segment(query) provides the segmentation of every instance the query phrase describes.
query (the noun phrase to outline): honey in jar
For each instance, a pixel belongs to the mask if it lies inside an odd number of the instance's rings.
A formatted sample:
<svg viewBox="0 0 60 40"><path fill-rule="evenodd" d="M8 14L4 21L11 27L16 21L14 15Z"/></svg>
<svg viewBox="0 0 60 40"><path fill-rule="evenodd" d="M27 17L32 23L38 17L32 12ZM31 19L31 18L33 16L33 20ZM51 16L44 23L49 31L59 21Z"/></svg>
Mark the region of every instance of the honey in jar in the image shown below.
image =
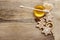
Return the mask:
<svg viewBox="0 0 60 40"><path fill-rule="evenodd" d="M34 10L33 12L35 17L41 18L42 17L46 14L44 13L46 12L40 11L39 10L44 10L45 9L43 5L39 5L35 6L35 9L39 9L38 10Z"/></svg>

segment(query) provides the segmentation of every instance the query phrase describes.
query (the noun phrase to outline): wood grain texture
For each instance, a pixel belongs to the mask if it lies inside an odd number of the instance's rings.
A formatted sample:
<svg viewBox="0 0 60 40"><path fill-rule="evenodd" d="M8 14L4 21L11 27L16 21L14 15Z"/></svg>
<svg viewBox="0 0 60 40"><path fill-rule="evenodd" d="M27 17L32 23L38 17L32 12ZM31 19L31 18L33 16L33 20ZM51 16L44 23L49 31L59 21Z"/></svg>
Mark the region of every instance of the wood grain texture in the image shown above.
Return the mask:
<svg viewBox="0 0 60 40"><path fill-rule="evenodd" d="M54 40L54 38L53 34L51 35L46 36L43 34L41 34L41 31L39 29L35 28L36 23L35 23L33 15L32 16L33 12L32 11L24 8L24 9L19 8L20 5L24 5L34 7L34 5L41 4L42 1L38 0L39 1L35 0L37 1L33 0L17 0L19 1L15 0L6 0L8 1L4 0L3 1L1 0L0 1L0 19L1 17L0 22L0 40Z"/></svg>

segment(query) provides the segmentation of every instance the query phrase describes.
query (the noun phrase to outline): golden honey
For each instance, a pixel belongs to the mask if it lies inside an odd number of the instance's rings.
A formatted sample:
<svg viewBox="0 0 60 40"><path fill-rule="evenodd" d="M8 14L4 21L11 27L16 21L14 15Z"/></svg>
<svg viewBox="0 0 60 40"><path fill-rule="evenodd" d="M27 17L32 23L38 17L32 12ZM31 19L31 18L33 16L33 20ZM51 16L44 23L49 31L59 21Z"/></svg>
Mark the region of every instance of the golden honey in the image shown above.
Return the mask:
<svg viewBox="0 0 60 40"><path fill-rule="evenodd" d="M37 10L32 11L34 12L34 16L39 18L44 16L45 14L45 12L41 11L37 11L40 10L44 10L45 9L42 5L39 5L35 6L35 9L39 9Z"/></svg>

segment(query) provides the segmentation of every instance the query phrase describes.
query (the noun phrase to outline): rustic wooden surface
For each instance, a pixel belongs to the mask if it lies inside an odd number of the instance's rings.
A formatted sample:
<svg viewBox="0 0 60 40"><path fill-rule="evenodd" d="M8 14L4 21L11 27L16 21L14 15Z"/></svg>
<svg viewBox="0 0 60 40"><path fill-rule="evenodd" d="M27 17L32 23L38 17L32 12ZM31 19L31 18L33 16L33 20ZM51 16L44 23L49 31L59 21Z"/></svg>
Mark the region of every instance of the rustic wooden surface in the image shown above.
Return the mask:
<svg viewBox="0 0 60 40"><path fill-rule="evenodd" d="M29 10L24 8L23 9L19 8L20 5L26 5L26 6L34 7L35 5L37 5L37 4L42 4L43 0L41 1L39 0L38 1L35 1L35 0L29 0L29 1L28 0L19 0L17 1L17 0L7 0L7 1L6 0L0 0L0 15L2 15L2 16L0 16L2 19L0 19L0 40L54 40L54 36L52 35L45 36L44 34L41 34L41 31L34 26L37 24L35 23L33 15L32 15L33 13L32 13L32 10ZM6 15L8 13L8 15ZM1 13L3 13L1 14ZM3 14L3 15L2 14ZM5 15L4 15L5 14ZM55 16L55 15L54 15ZM8 21L7 21L8 20Z"/></svg>

